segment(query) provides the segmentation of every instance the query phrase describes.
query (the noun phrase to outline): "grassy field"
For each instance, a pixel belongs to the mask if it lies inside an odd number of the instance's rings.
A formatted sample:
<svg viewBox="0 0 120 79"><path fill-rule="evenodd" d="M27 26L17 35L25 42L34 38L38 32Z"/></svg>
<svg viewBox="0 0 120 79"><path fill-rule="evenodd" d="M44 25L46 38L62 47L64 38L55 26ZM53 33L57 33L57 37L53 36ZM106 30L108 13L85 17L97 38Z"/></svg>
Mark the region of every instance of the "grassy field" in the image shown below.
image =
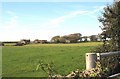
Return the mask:
<svg viewBox="0 0 120 79"><path fill-rule="evenodd" d="M35 71L36 67L39 63L37 62L40 60L42 60L47 63L54 62L55 66L55 70L56 69L58 73L63 75L67 74L72 71L77 69L84 70L85 68L85 53L90 52L93 48L102 43L98 42L89 42L87 43L68 44L32 44L24 46L4 46L2 49L2 66L3 68L2 73L4 77L44 77L48 75L43 71L40 69L39 71Z"/></svg>

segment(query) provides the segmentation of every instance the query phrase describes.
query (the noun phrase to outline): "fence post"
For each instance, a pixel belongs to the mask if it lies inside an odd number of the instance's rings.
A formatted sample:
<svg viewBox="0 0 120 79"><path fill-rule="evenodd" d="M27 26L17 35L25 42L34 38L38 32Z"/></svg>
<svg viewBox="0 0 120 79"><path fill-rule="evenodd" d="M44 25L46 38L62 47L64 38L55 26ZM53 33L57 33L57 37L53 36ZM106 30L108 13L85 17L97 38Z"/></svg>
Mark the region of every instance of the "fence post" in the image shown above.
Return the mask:
<svg viewBox="0 0 120 79"><path fill-rule="evenodd" d="M86 53L86 70L88 70L92 68L95 68L96 66L97 57L96 53Z"/></svg>

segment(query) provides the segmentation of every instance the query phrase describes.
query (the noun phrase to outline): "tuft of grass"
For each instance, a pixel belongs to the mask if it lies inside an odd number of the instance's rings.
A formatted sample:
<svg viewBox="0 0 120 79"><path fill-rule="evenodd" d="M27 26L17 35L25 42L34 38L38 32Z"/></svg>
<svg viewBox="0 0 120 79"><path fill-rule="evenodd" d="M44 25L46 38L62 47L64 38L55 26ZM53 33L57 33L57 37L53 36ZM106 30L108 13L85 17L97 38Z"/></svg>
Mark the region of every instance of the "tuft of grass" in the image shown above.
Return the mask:
<svg viewBox="0 0 120 79"><path fill-rule="evenodd" d="M64 75L65 75L74 70L78 69L83 70L81 69L85 69L85 53L89 52L98 45L103 43L99 42L86 42L88 43L84 43L68 44L32 44L24 46L4 46L2 49L2 76L5 77L45 77L48 75L45 72L40 69L39 71L36 71L36 66L38 65L38 61L41 60L46 61L44 62L48 63L52 61L54 62L56 68L55 68L58 72L59 74Z"/></svg>

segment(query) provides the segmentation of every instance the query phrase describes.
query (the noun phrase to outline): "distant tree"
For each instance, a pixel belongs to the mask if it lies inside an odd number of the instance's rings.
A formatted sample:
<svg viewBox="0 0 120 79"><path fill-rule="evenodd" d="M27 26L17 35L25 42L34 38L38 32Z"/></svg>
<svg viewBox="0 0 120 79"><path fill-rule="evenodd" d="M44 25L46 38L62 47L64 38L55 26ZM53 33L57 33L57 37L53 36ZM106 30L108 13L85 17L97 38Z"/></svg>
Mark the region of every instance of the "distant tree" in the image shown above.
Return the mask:
<svg viewBox="0 0 120 79"><path fill-rule="evenodd" d="M51 42L57 43L61 42L59 41L60 37L61 36L54 36L53 38L52 36Z"/></svg>
<svg viewBox="0 0 120 79"><path fill-rule="evenodd" d="M67 36L63 36L59 38L59 42L62 43L66 43L67 38L66 40Z"/></svg>
<svg viewBox="0 0 120 79"><path fill-rule="evenodd" d="M30 39L24 39L20 40L21 43L26 44L30 44Z"/></svg>
<svg viewBox="0 0 120 79"><path fill-rule="evenodd" d="M98 35L91 35L90 37L90 41L94 42L98 40Z"/></svg>
<svg viewBox="0 0 120 79"><path fill-rule="evenodd" d="M83 34L77 33L73 34L71 34L67 36L67 40L68 40L72 43L77 43L79 41L77 40L81 40L80 39L82 35Z"/></svg>
<svg viewBox="0 0 120 79"><path fill-rule="evenodd" d="M39 40L40 39L36 39L33 41L35 44L40 43Z"/></svg>
<svg viewBox="0 0 120 79"><path fill-rule="evenodd" d="M51 42L58 43L77 43L78 41L78 39L79 41L82 35L79 33L76 33L72 34L63 36L59 37L61 36L56 36L52 37Z"/></svg>
<svg viewBox="0 0 120 79"><path fill-rule="evenodd" d="M102 42L102 35L100 34L96 35L98 36L98 40L96 40Z"/></svg>

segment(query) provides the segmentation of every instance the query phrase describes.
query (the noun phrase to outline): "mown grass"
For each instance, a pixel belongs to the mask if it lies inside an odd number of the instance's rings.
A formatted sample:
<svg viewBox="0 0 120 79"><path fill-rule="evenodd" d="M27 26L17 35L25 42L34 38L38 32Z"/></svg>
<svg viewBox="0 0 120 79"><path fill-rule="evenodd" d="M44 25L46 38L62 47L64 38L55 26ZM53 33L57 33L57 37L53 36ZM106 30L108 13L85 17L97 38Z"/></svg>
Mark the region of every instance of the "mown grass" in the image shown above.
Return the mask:
<svg viewBox="0 0 120 79"><path fill-rule="evenodd" d="M32 44L24 46L4 46L2 49L2 73L4 77L37 77L44 77L48 76L45 72L40 69L39 71L35 71L37 65L39 60L42 60L47 63L54 62L55 66L55 68L59 74L63 75L67 75L70 72L77 69L84 70L85 68L85 53L89 52L95 47L100 44L103 44L100 42L89 42L87 43L68 44Z"/></svg>

